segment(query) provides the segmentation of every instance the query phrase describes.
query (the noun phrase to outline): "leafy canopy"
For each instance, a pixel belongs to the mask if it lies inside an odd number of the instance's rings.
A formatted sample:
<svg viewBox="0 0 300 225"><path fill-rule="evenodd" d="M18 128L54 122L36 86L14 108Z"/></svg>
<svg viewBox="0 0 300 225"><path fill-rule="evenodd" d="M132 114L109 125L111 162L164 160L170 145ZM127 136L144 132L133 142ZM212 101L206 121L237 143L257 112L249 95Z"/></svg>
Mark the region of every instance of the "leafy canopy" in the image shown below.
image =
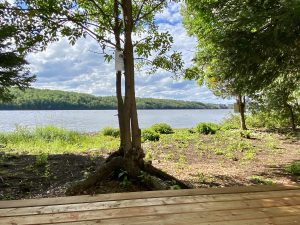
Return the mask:
<svg viewBox="0 0 300 225"><path fill-rule="evenodd" d="M17 44L12 37L19 37L22 35L16 26L10 25L4 20L0 20L0 101L7 101L11 100L13 96L10 92L10 87L18 87L19 89L23 89L30 86L31 82L35 81L35 76L30 74L29 69L26 67L27 63L24 52L19 49ZM5 3L0 3L0 16L3 17L3 13L2 9Z"/></svg>
<svg viewBox="0 0 300 225"><path fill-rule="evenodd" d="M190 79L195 79L201 82L205 79L211 87L215 85L216 89L237 93L246 94L251 94L266 87L282 74L291 74L299 77L300 60L299 55L300 45L298 44L300 40L300 4L298 0L186 0L182 12L184 16L184 25L187 29L190 35L196 36L198 40L197 52L195 56L195 66L187 71L186 77Z"/></svg>
<svg viewBox="0 0 300 225"><path fill-rule="evenodd" d="M90 37L96 40L99 45L100 53L104 55L105 60L109 61L113 59L113 49L118 49L123 50L124 36L124 20L121 9L122 5L118 0L47 0L18 0L16 6L10 5L5 8L5 17L9 19L13 18L11 22L23 27L27 27L34 31L31 35L26 38L28 45L33 45L38 46L43 50L51 41L56 41L62 36L68 38L71 44L75 44L76 40L81 37ZM153 72L160 68L176 73L180 72L183 65L180 53L171 50L173 39L169 32L161 32L159 31L154 19L155 14L161 11L167 6L170 1L162 0L147 1L145 0L135 0L133 3L133 25L134 41L133 46L138 62L138 67L146 66L148 71ZM120 43L115 39L120 36Z"/></svg>

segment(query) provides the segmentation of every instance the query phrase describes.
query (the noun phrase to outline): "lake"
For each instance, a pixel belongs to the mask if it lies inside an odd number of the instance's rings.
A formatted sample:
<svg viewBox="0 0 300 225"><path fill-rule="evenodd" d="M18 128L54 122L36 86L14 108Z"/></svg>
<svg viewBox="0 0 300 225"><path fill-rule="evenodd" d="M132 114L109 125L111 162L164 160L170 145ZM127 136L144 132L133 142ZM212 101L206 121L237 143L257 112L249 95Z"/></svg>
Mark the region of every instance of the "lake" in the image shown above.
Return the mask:
<svg viewBox="0 0 300 225"><path fill-rule="evenodd" d="M31 128L38 126L52 125L82 132L93 132L98 131L107 126L118 127L117 112L116 110L51 110L47 111L39 110L28 110L24 111L0 111L0 131L12 131L18 126ZM162 122L170 124L174 128L191 128L200 122L212 122L219 123L234 110L229 109L219 109L211 110L208 109L204 110L138 110L140 127L145 128L150 126L155 123L160 123Z"/></svg>

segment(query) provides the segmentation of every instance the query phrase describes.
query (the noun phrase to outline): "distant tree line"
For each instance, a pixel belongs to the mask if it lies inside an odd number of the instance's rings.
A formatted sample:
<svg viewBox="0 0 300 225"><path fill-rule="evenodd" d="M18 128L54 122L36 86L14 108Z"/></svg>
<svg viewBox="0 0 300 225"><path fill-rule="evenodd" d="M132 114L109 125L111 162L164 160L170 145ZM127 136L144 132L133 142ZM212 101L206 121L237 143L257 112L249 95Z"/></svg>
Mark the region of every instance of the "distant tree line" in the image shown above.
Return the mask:
<svg viewBox="0 0 300 225"><path fill-rule="evenodd" d="M116 97L112 96L99 97L87 94L55 90L39 89L30 88L23 91L13 88L10 93L14 96L13 100L10 102L4 102L0 103L0 110L84 110L117 109L117 101ZM138 109L225 109L229 106L222 104L206 104L199 102L182 101L176 100L146 98L137 98L137 105Z"/></svg>

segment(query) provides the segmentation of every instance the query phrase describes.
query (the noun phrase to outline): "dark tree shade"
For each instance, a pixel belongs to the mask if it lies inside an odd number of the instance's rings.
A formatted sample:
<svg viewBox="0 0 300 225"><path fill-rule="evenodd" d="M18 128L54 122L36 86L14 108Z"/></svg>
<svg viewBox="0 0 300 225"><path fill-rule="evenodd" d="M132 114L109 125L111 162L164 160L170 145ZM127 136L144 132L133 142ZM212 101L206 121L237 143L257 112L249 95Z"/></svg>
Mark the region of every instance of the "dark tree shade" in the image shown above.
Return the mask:
<svg viewBox="0 0 300 225"><path fill-rule="evenodd" d="M12 96L10 93L10 87L18 87L19 89L23 89L30 86L31 82L35 81L35 76L30 74L29 69L25 66L28 64L24 57L24 55L19 53L15 48L14 50L13 37L17 34L17 30L14 26L6 25L1 24L0 31L0 101L7 101L11 100Z"/></svg>

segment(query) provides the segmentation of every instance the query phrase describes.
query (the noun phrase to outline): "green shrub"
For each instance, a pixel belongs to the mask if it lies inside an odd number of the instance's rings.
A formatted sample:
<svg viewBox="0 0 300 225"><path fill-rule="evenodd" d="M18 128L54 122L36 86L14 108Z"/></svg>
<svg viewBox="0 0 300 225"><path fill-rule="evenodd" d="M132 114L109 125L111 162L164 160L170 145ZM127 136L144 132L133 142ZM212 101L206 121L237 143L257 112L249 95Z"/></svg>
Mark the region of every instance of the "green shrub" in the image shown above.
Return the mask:
<svg viewBox="0 0 300 225"><path fill-rule="evenodd" d="M196 126L196 128L197 132L201 134L215 134L216 132L219 128L217 124L211 123L206 123L202 122L200 123Z"/></svg>
<svg viewBox="0 0 300 225"><path fill-rule="evenodd" d="M241 137L249 139L251 138L251 131L247 130L241 130L240 133Z"/></svg>
<svg viewBox="0 0 300 225"><path fill-rule="evenodd" d="M292 174L295 175L300 175L300 161L295 161L297 162L294 162L289 165L285 168L286 170L287 171Z"/></svg>
<svg viewBox="0 0 300 225"><path fill-rule="evenodd" d="M102 132L104 136L111 136L117 138L115 137L119 137L120 133L119 129L110 127L106 127L102 129L101 132Z"/></svg>
<svg viewBox="0 0 300 225"><path fill-rule="evenodd" d="M160 134L169 134L174 133L174 132L171 126L165 123L158 123L154 124L149 128L152 129L156 132Z"/></svg>
<svg viewBox="0 0 300 225"><path fill-rule="evenodd" d="M145 129L143 130L142 131L142 135L143 141L158 141L160 137L160 134L155 131L151 129Z"/></svg>
<svg viewBox="0 0 300 225"><path fill-rule="evenodd" d="M194 134L198 131L195 130L195 128L190 128L192 129L188 129L188 133L193 134Z"/></svg>
<svg viewBox="0 0 300 225"><path fill-rule="evenodd" d="M272 129L277 128L288 127L289 125L289 121L288 117L285 117L278 115L279 114L273 111L269 111L271 112L256 112L246 117L246 122L249 127L256 128L268 128Z"/></svg>

